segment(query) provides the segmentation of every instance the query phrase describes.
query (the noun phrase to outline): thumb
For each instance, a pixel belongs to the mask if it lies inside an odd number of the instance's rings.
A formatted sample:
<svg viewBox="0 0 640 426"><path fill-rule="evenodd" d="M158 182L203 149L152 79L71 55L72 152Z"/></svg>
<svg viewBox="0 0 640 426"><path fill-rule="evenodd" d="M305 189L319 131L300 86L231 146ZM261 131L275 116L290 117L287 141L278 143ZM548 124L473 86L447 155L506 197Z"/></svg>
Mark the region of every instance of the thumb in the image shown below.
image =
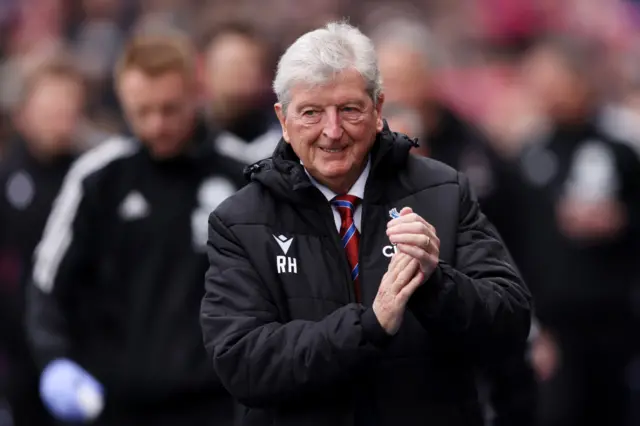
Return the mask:
<svg viewBox="0 0 640 426"><path fill-rule="evenodd" d="M405 207L399 212L400 216L404 216L413 213L413 210L409 207Z"/></svg>

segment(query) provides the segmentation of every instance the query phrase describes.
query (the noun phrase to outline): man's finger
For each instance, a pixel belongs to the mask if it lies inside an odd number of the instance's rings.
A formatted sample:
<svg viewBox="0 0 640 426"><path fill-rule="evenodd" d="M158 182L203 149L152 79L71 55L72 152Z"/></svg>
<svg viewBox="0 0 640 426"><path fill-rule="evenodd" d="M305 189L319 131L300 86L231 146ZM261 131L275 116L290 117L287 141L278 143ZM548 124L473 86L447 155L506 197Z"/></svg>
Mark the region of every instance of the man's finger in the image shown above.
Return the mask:
<svg viewBox="0 0 640 426"><path fill-rule="evenodd" d="M397 297L398 301L405 306L411 296L415 291L419 287L424 283L424 274L422 271L418 271L408 284L401 289L398 293Z"/></svg>
<svg viewBox="0 0 640 426"><path fill-rule="evenodd" d="M387 227L389 228L397 225L403 223L409 223L418 221L417 217L419 216L414 213L407 213L407 214L400 216L397 217L391 220L387 223Z"/></svg>
<svg viewBox="0 0 640 426"><path fill-rule="evenodd" d="M397 274L396 269L397 271L397 265L400 259L396 252L391 258L391 260L388 266L386 274L387 275L393 280Z"/></svg>
<svg viewBox="0 0 640 426"><path fill-rule="evenodd" d="M389 264L386 272L383 277L382 283L387 283L390 285L396 279L398 274L402 269L404 264L408 262L411 258L411 257L403 253L398 252L393 255Z"/></svg>
<svg viewBox="0 0 640 426"><path fill-rule="evenodd" d="M419 222L423 223L431 229L435 230L435 228L430 224L422 217L415 213L411 212L412 213L407 213L391 220L387 223L387 227L390 228L399 224L404 223L415 222Z"/></svg>
<svg viewBox="0 0 640 426"><path fill-rule="evenodd" d="M393 253L395 254L391 257L391 261L389 265L388 270L394 270L398 268L398 264L403 261L404 261L407 256L401 253Z"/></svg>
<svg viewBox="0 0 640 426"><path fill-rule="evenodd" d="M393 291L396 295L402 288L408 284L410 280L415 274L419 272L420 263L415 259L411 258L407 265L399 272L396 279L393 283Z"/></svg>
<svg viewBox="0 0 640 426"><path fill-rule="evenodd" d="M431 234L431 230L423 223L414 221L415 222L402 223L387 229L387 235L407 233L408 234L424 234L426 233Z"/></svg>
<svg viewBox="0 0 640 426"><path fill-rule="evenodd" d="M411 207L403 207L400 212L400 216L405 216L409 214L413 213L413 211Z"/></svg>
<svg viewBox="0 0 640 426"><path fill-rule="evenodd" d="M409 263L412 259L411 257L403 253L396 253L393 257L389 267L388 271L392 280L395 280L400 272L405 268L406 268Z"/></svg>
<svg viewBox="0 0 640 426"><path fill-rule="evenodd" d="M431 247L432 236L428 235L420 234L403 233L401 234L393 234L389 236L390 241L394 244L403 244L412 245L426 251Z"/></svg>
<svg viewBox="0 0 640 426"><path fill-rule="evenodd" d="M423 250L415 246L406 244L398 244L397 248L400 252L420 261L425 261L428 257L429 254Z"/></svg>
<svg viewBox="0 0 640 426"><path fill-rule="evenodd" d="M409 256L403 253L397 253L393 256L398 256L398 260L393 267L393 269L389 271L391 280L390 284L392 285L398 278L399 274L408 267L410 263L413 259Z"/></svg>
<svg viewBox="0 0 640 426"><path fill-rule="evenodd" d="M408 260L406 264L402 269L398 271L397 280L399 282L406 282L417 270L419 263L416 259L406 256Z"/></svg>

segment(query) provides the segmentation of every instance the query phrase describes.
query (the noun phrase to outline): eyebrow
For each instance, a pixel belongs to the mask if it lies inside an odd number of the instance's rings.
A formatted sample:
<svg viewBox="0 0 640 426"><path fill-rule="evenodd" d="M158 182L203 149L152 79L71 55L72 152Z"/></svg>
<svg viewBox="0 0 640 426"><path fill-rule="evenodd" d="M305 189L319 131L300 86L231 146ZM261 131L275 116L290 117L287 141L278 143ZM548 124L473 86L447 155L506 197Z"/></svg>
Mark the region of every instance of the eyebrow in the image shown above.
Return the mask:
<svg viewBox="0 0 640 426"><path fill-rule="evenodd" d="M354 105L362 108L363 107L365 106L365 102L361 100L352 100L350 101L344 102L340 104L339 103L339 107Z"/></svg>
<svg viewBox="0 0 640 426"><path fill-rule="evenodd" d="M301 104L295 109L298 111L300 111L307 108L315 108L317 109L321 107L317 104L311 103L312 102L308 102L306 103Z"/></svg>
<svg viewBox="0 0 640 426"><path fill-rule="evenodd" d="M365 102L361 100L347 100L349 101L342 102L337 105L339 107L343 107L351 105L354 105L362 108L365 106ZM300 104L297 108L298 112L299 111L303 110L307 108L313 108L320 109L323 107L318 104L317 104L310 102L305 102L307 103Z"/></svg>

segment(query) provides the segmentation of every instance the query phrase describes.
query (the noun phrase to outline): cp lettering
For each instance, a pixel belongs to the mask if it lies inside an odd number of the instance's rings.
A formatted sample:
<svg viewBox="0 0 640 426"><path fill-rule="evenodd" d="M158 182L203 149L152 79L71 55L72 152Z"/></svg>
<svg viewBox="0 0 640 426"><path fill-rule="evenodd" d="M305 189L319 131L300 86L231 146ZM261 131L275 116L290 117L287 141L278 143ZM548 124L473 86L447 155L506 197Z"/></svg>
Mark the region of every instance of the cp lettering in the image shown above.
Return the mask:
<svg viewBox="0 0 640 426"><path fill-rule="evenodd" d="M285 256L281 255L277 255L277 270L279 274L286 273L292 273L297 274L297 259L295 258Z"/></svg>
<svg viewBox="0 0 640 426"><path fill-rule="evenodd" d="M397 247L393 245L388 245L383 247L382 252L385 257L390 258L396 253L397 253Z"/></svg>

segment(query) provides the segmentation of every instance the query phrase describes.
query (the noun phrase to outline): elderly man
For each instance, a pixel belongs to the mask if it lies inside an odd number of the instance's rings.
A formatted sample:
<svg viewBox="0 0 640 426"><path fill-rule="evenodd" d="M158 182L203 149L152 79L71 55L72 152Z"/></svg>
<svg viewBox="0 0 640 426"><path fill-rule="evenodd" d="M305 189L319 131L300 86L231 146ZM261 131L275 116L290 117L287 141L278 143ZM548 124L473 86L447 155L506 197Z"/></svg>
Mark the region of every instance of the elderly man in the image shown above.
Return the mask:
<svg viewBox="0 0 640 426"><path fill-rule="evenodd" d="M208 249L210 263L201 314L205 345L224 386L246 406L244 425L477 425L482 423L472 367L476 358L524 345L529 329L530 297L496 231L482 214L464 176L434 160L416 157L408 152L416 144L403 135L392 133L380 116L384 99L373 43L358 30L344 23L334 23L301 36L281 57L273 86L279 101L274 108L283 128L283 137L272 157L247 169L252 182L223 203L210 215Z"/></svg>

